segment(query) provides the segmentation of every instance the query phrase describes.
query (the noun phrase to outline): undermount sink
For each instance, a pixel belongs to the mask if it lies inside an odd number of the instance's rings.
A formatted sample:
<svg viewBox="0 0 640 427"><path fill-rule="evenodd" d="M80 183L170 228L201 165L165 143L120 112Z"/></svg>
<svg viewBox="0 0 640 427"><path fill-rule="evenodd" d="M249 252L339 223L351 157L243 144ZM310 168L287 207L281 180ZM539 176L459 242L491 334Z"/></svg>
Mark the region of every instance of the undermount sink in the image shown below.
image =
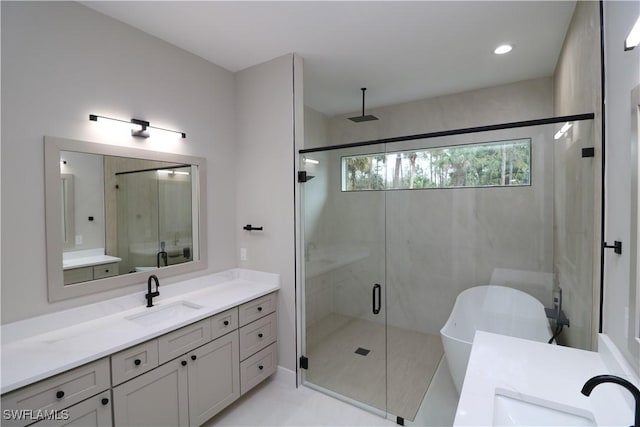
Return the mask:
<svg viewBox="0 0 640 427"><path fill-rule="evenodd" d="M494 411L493 426L500 426L596 426L593 414L583 409L571 407L543 400L538 398L521 395L504 390L496 390L494 402Z"/></svg>
<svg viewBox="0 0 640 427"><path fill-rule="evenodd" d="M183 318L188 318L195 314L202 306L186 301L178 301L167 305L150 308L146 311L125 317L128 320L144 326L156 325L160 323L172 322L176 322Z"/></svg>

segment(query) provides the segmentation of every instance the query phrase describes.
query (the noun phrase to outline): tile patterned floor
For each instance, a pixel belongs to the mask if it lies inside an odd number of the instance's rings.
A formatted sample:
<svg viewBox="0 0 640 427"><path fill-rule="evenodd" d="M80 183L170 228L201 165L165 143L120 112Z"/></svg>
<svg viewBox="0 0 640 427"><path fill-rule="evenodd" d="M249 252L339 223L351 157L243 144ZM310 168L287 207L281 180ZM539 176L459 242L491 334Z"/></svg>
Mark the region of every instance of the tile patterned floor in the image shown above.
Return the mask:
<svg viewBox="0 0 640 427"><path fill-rule="evenodd" d="M280 368L275 377L267 380L243 396L236 402L212 419L205 427L220 426L393 426L395 423L306 387L295 387L295 373Z"/></svg>
<svg viewBox="0 0 640 427"><path fill-rule="evenodd" d="M309 369L306 374L306 380L321 387L335 392L374 407L402 417L408 420L414 420L433 376L443 355L443 350L440 337L390 326L385 326L379 323L333 313L321 320L307 330L307 351L309 362Z"/></svg>

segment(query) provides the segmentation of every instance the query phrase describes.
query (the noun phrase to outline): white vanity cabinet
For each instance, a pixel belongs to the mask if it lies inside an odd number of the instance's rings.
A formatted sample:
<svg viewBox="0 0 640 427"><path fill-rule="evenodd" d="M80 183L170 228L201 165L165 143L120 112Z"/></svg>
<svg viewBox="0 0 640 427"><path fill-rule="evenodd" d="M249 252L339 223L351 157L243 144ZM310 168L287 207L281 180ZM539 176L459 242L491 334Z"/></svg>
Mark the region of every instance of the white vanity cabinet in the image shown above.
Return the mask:
<svg viewBox="0 0 640 427"><path fill-rule="evenodd" d="M202 424L238 398L240 394L238 335L237 330L197 348L114 388L114 422L116 426L197 426Z"/></svg>
<svg viewBox="0 0 640 427"><path fill-rule="evenodd" d="M109 427L113 425L112 418L112 414L111 391L109 390L98 395L72 406L57 414L56 418L44 419L32 425L36 427Z"/></svg>
<svg viewBox="0 0 640 427"><path fill-rule="evenodd" d="M62 421L66 416L63 411L84 400L110 389L109 361L107 357L79 367L17 390L2 396L2 426L23 426L31 424L36 421L38 416L58 418ZM48 422L53 420L43 420Z"/></svg>
<svg viewBox="0 0 640 427"><path fill-rule="evenodd" d="M184 326L73 369L2 395L3 426L26 426L34 423L38 426L118 426L197 426L202 425L237 399L243 394L275 372L277 365L276 293L273 292ZM48 418L40 420L29 414L44 410ZM16 411L13 417L5 416L6 410Z"/></svg>
<svg viewBox="0 0 640 427"><path fill-rule="evenodd" d="M276 317L276 294L272 293L217 314L128 349L112 356L114 426L200 426L237 399L247 391L274 373L277 366L276 340L277 336ZM118 383L115 378L127 379Z"/></svg>
<svg viewBox="0 0 640 427"><path fill-rule="evenodd" d="M188 388L187 379L186 361L176 359L118 386L113 389L113 409L115 426L189 426L188 401Z"/></svg>
<svg viewBox="0 0 640 427"><path fill-rule="evenodd" d="M188 368L189 406L189 425L198 427L240 397L239 343L238 332L234 331L203 346L187 354Z"/></svg>
<svg viewBox="0 0 640 427"><path fill-rule="evenodd" d="M119 263L117 262L104 264L70 269L65 269L63 272L63 283L66 285L109 277L117 276L119 273Z"/></svg>
<svg viewBox="0 0 640 427"><path fill-rule="evenodd" d="M277 301L275 292L248 302L239 307L240 362L241 394L244 394L252 388L274 373L277 367L277 348L276 344L277 334L277 315L276 311Z"/></svg>

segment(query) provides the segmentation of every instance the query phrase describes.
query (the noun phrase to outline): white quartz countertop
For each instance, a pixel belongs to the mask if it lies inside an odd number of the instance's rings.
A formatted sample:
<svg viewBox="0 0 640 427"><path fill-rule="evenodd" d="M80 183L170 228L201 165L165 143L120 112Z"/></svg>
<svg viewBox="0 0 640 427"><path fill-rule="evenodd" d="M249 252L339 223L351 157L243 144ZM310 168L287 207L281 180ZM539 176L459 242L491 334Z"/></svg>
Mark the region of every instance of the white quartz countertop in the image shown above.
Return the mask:
<svg viewBox="0 0 640 427"><path fill-rule="evenodd" d="M624 388L613 384L601 384L594 389L590 397L582 396L581 390L585 382L593 376L612 373L599 353L537 342L478 331L475 336L468 367L455 417L454 426L479 426L494 425L494 405L496 392L525 400L538 401L559 408L575 408L586 414L592 414L597 425L616 426L628 426L633 424L634 414L626 399L631 396Z"/></svg>
<svg viewBox="0 0 640 427"><path fill-rule="evenodd" d="M67 260L63 260L63 269L65 270L77 268L93 266L105 264L119 262L123 260L120 258L107 255L98 255L100 256L95 256L80 258L75 258Z"/></svg>
<svg viewBox="0 0 640 427"><path fill-rule="evenodd" d="M94 266L122 261L122 258L106 255L105 254L104 248L97 248L93 249L81 250L75 251L63 252L63 270L85 267Z"/></svg>
<svg viewBox="0 0 640 427"><path fill-rule="evenodd" d="M58 312L8 324L2 326L1 369L1 394L5 393L106 356L259 297L279 290L279 275L238 269L225 272L201 277L187 281L166 285L160 284L160 296L154 299L154 307L146 308L145 291L78 308ZM202 307L178 322L160 322L147 327L125 318L149 310L156 310L178 301L185 301Z"/></svg>

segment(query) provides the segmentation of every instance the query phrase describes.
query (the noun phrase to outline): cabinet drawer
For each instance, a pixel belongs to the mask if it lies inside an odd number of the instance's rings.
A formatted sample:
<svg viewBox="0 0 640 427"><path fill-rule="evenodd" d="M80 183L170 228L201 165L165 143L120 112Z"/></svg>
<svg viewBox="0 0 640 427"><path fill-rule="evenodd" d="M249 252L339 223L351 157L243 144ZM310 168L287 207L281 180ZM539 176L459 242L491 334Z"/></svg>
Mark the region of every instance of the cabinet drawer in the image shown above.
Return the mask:
<svg viewBox="0 0 640 427"><path fill-rule="evenodd" d="M244 394L276 371L277 363L277 343L274 343L244 361L240 365L240 376L241 384L240 388L241 394Z"/></svg>
<svg viewBox="0 0 640 427"><path fill-rule="evenodd" d="M50 411L64 409L110 388L109 358L99 360L14 391L3 396L1 401L3 410L46 410ZM15 421L2 419L2 426L25 425L34 421L31 420Z"/></svg>
<svg viewBox="0 0 640 427"><path fill-rule="evenodd" d="M158 366L159 362L158 351L158 340L155 339L122 351L111 356L111 364L112 384L115 386L121 383L137 376Z"/></svg>
<svg viewBox="0 0 640 427"><path fill-rule="evenodd" d="M276 313L273 313L267 316L241 328L240 329L240 360L243 360L275 341L277 336L277 324Z"/></svg>
<svg viewBox="0 0 640 427"><path fill-rule="evenodd" d="M79 268L64 270L63 275L63 281L64 285L82 282L93 280L93 267L82 267L84 268Z"/></svg>
<svg viewBox="0 0 640 427"><path fill-rule="evenodd" d="M239 325L243 326L260 318L276 310L277 301L276 296L276 292L268 295L261 297L243 304L239 308Z"/></svg>
<svg viewBox="0 0 640 427"><path fill-rule="evenodd" d="M93 268L93 279L97 279L102 278L116 276L119 274L119 268L118 263L112 263L110 264L106 264L95 266Z"/></svg>
<svg viewBox="0 0 640 427"><path fill-rule="evenodd" d="M158 338L159 363L162 364L211 341L211 319L205 319L190 325L182 328L162 336Z"/></svg>
<svg viewBox="0 0 640 427"><path fill-rule="evenodd" d="M215 339L228 333L238 328L238 311L237 307L232 309L231 309L214 316L211 319L211 325L212 339Z"/></svg>
<svg viewBox="0 0 640 427"><path fill-rule="evenodd" d="M68 408L58 414L58 419L50 419L40 421L32 425L36 427L68 427L72 426L77 427L112 427L111 404L111 391L109 390Z"/></svg>

